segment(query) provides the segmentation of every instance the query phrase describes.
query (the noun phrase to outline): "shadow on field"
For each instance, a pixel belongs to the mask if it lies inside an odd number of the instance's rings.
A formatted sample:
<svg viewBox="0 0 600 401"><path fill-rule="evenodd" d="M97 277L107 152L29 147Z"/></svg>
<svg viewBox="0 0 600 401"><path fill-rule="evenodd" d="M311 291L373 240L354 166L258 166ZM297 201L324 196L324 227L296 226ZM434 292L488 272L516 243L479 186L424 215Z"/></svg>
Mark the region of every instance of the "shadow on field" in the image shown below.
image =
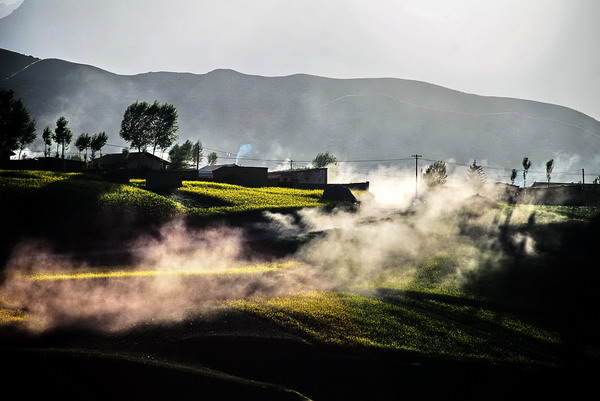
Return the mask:
<svg viewBox="0 0 600 401"><path fill-rule="evenodd" d="M498 241L493 242L493 250L499 251L503 256L500 262L482 260L479 268L466 275L465 290L504 305L511 305L522 311L554 319L563 340L565 362L582 360L587 349L600 349L600 343L595 326L600 314L600 294L598 290L600 275L598 264L600 257L600 219L596 218L589 223L571 222L548 224L536 224L536 215L532 213L526 225L517 226L508 224L510 219L508 214L506 224L500 226ZM477 238L472 235L475 240L482 243L487 240L484 234ZM529 249L528 242L535 244L534 250Z"/></svg>
<svg viewBox="0 0 600 401"><path fill-rule="evenodd" d="M584 395L593 383L587 371L573 368L523 367L495 365L483 362L429 357L411 352L382 349L318 345L309 343L261 320L241 312L229 312L210 318L161 327L145 326L127 333L107 335L73 330L56 332L28 339L18 336L17 343L8 349L2 349L3 365L10 368L2 379L23 398L30 399L36 396L47 398L103 400L186 400L190 399L227 400L394 400L409 397L455 399L491 399L487 397L546 396L568 389L573 398Z"/></svg>
<svg viewBox="0 0 600 401"><path fill-rule="evenodd" d="M134 212L118 206L108 207L103 203L103 197L118 191L119 185L91 176L73 176L68 178L48 183L26 194L10 193L8 200L8 205L3 208L1 217L5 228L0 235L0 266L5 266L16 246L23 243L37 244L41 246L48 246L52 252L68 254L76 259L80 258L93 265L127 264L131 259L122 245L134 239L142 233L146 235L158 235L158 229L167 219L143 208Z"/></svg>

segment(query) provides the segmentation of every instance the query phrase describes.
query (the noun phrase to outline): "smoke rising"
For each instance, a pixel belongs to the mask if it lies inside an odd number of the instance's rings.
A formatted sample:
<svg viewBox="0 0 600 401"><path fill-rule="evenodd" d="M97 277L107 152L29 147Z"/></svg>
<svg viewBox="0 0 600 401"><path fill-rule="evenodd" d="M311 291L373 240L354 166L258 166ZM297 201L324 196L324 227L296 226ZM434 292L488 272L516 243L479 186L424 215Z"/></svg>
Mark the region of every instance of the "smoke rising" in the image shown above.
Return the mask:
<svg viewBox="0 0 600 401"><path fill-rule="evenodd" d="M241 158L245 156L252 150L252 146L249 144L245 144L241 146L238 152L236 157L235 164L239 164L240 158Z"/></svg>

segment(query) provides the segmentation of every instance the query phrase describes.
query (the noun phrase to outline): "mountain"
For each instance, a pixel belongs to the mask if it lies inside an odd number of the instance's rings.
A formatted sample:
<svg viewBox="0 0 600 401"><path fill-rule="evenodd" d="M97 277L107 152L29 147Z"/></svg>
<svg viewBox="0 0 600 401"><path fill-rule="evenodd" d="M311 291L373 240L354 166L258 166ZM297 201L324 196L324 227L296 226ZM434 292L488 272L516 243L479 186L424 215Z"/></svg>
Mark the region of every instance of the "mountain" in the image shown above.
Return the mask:
<svg viewBox="0 0 600 401"><path fill-rule="evenodd" d="M216 70L206 74L158 72L127 76L114 74L95 67L54 59L40 59L0 49L0 86L13 89L23 100L38 123L39 133L47 125L53 128L58 117L65 115L74 133L107 131L110 144L123 144L118 134L123 113L128 105L139 100L173 103L179 111L179 139L201 140L206 147L237 153L242 144L251 144L254 151L246 156L262 160L243 163L269 165L265 160L290 158L299 161L311 160L316 153L328 150L341 159L403 159L417 152L430 160L453 160L457 163L468 164L474 159L486 161L489 166L520 169L522 157L527 156L534 162L532 169L545 169L545 162L551 158L556 160L556 171L567 171L564 161L571 160L581 164L567 169L586 167L590 173L597 167L600 144L600 122L580 112L561 106L518 99L477 96L422 82L388 78L374 79L333 79L300 74L282 77L251 76L230 70ZM373 167L376 163L358 165ZM499 170L500 176L510 174Z"/></svg>

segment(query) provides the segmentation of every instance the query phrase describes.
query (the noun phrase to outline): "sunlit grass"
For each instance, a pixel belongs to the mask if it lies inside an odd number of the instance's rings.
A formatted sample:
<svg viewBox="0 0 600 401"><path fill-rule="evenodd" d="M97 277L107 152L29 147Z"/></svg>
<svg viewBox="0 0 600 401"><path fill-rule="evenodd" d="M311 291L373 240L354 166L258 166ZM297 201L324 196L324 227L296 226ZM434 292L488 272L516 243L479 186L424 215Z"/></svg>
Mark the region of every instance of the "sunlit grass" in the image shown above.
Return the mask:
<svg viewBox="0 0 600 401"><path fill-rule="evenodd" d="M219 215L257 210L284 208L296 208L322 206L328 204L320 200L323 190L304 190L288 188L271 187L259 188L251 188L234 185L197 181L183 181L183 187L176 191L196 198L198 203L206 203L208 207L189 207L192 212L199 215Z"/></svg>
<svg viewBox="0 0 600 401"><path fill-rule="evenodd" d="M15 324L27 322L30 318L30 315L25 311L17 309L8 309L0 308L0 325Z"/></svg>
<svg viewBox="0 0 600 401"><path fill-rule="evenodd" d="M98 178L81 173L67 173L40 171L0 170L0 190L6 203L13 204L16 209L10 211L3 209L3 213L25 213L41 222L45 219L60 219L59 215L72 217L75 212L83 212L91 215L95 213L126 213L145 218L161 218L175 216L184 210L182 205L163 196L133 186L104 181Z"/></svg>
<svg viewBox="0 0 600 401"><path fill-rule="evenodd" d="M228 302L228 306L255 314L261 317L272 321L296 333L321 342L343 345L373 345L352 316L351 312L341 301L335 293L312 291L293 296L285 297L268 298L257 300L239 300Z"/></svg>
<svg viewBox="0 0 600 401"><path fill-rule="evenodd" d="M103 278L123 278L146 277L171 276L192 276L215 275L234 275L257 274L286 269L297 265L297 262L289 261L289 262L257 264L245 266L211 270L171 269L161 270L160 268L148 270L101 270L97 269L84 271L67 272L38 273L16 276L16 278L32 281L74 280L96 279Z"/></svg>
<svg viewBox="0 0 600 401"><path fill-rule="evenodd" d="M600 207L594 206L569 206L539 205L520 204L516 205L508 205L503 210L502 218L508 217L507 223L516 224L526 224L530 223L541 224L562 223L571 221L580 222L588 222L592 219L600 216Z"/></svg>
<svg viewBox="0 0 600 401"><path fill-rule="evenodd" d="M400 350L428 355L481 359L493 361L525 361L529 358L514 351L480 331L459 324L450 317L440 318L398 303L391 303L365 296L344 292L311 292L303 294L276 298L232 301L227 305L271 321L291 332L317 342L358 347L371 347Z"/></svg>

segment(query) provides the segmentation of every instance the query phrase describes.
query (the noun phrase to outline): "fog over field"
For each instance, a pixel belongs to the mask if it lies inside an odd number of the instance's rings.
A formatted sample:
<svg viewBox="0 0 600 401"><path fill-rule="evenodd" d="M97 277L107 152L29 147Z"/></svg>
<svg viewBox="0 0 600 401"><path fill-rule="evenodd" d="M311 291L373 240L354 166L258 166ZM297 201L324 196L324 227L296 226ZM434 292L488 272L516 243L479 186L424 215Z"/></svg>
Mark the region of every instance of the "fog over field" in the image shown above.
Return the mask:
<svg viewBox="0 0 600 401"><path fill-rule="evenodd" d="M458 269L445 278L459 284L479 266L500 266L505 256L499 249L499 227L509 222L498 218L502 215L492 209L487 214L469 199L475 193L472 188L456 183L441 192L429 192L423 187L422 204L413 204L414 192L399 195L393 186L375 188L372 193L359 195L362 203L357 213L342 209L332 213L315 208L302 209L296 218L288 214L265 212L265 220L256 226L273 238L284 238L318 232L322 233L285 258L272 259L249 252L247 245L255 240L249 228L218 227L205 229L188 227L178 218L162 226L159 236L140 235L137 239L109 252L130 251L135 256L132 264L120 270L103 271L53 250L51 244L38 241L24 241L16 247L7 266L8 278L0 288L3 299L31 314L28 326L32 331L42 332L53 328L79 326L102 331L122 331L144 323L160 324L182 321L221 305L223 301L289 295L309 291L329 289L341 290L350 289L386 275L401 276L433 257L452 257ZM509 242L523 245L526 253L535 253L534 240L517 235ZM473 241L464 231L467 226L486 234L480 241ZM396 182L397 187L413 187L410 182Z"/></svg>

